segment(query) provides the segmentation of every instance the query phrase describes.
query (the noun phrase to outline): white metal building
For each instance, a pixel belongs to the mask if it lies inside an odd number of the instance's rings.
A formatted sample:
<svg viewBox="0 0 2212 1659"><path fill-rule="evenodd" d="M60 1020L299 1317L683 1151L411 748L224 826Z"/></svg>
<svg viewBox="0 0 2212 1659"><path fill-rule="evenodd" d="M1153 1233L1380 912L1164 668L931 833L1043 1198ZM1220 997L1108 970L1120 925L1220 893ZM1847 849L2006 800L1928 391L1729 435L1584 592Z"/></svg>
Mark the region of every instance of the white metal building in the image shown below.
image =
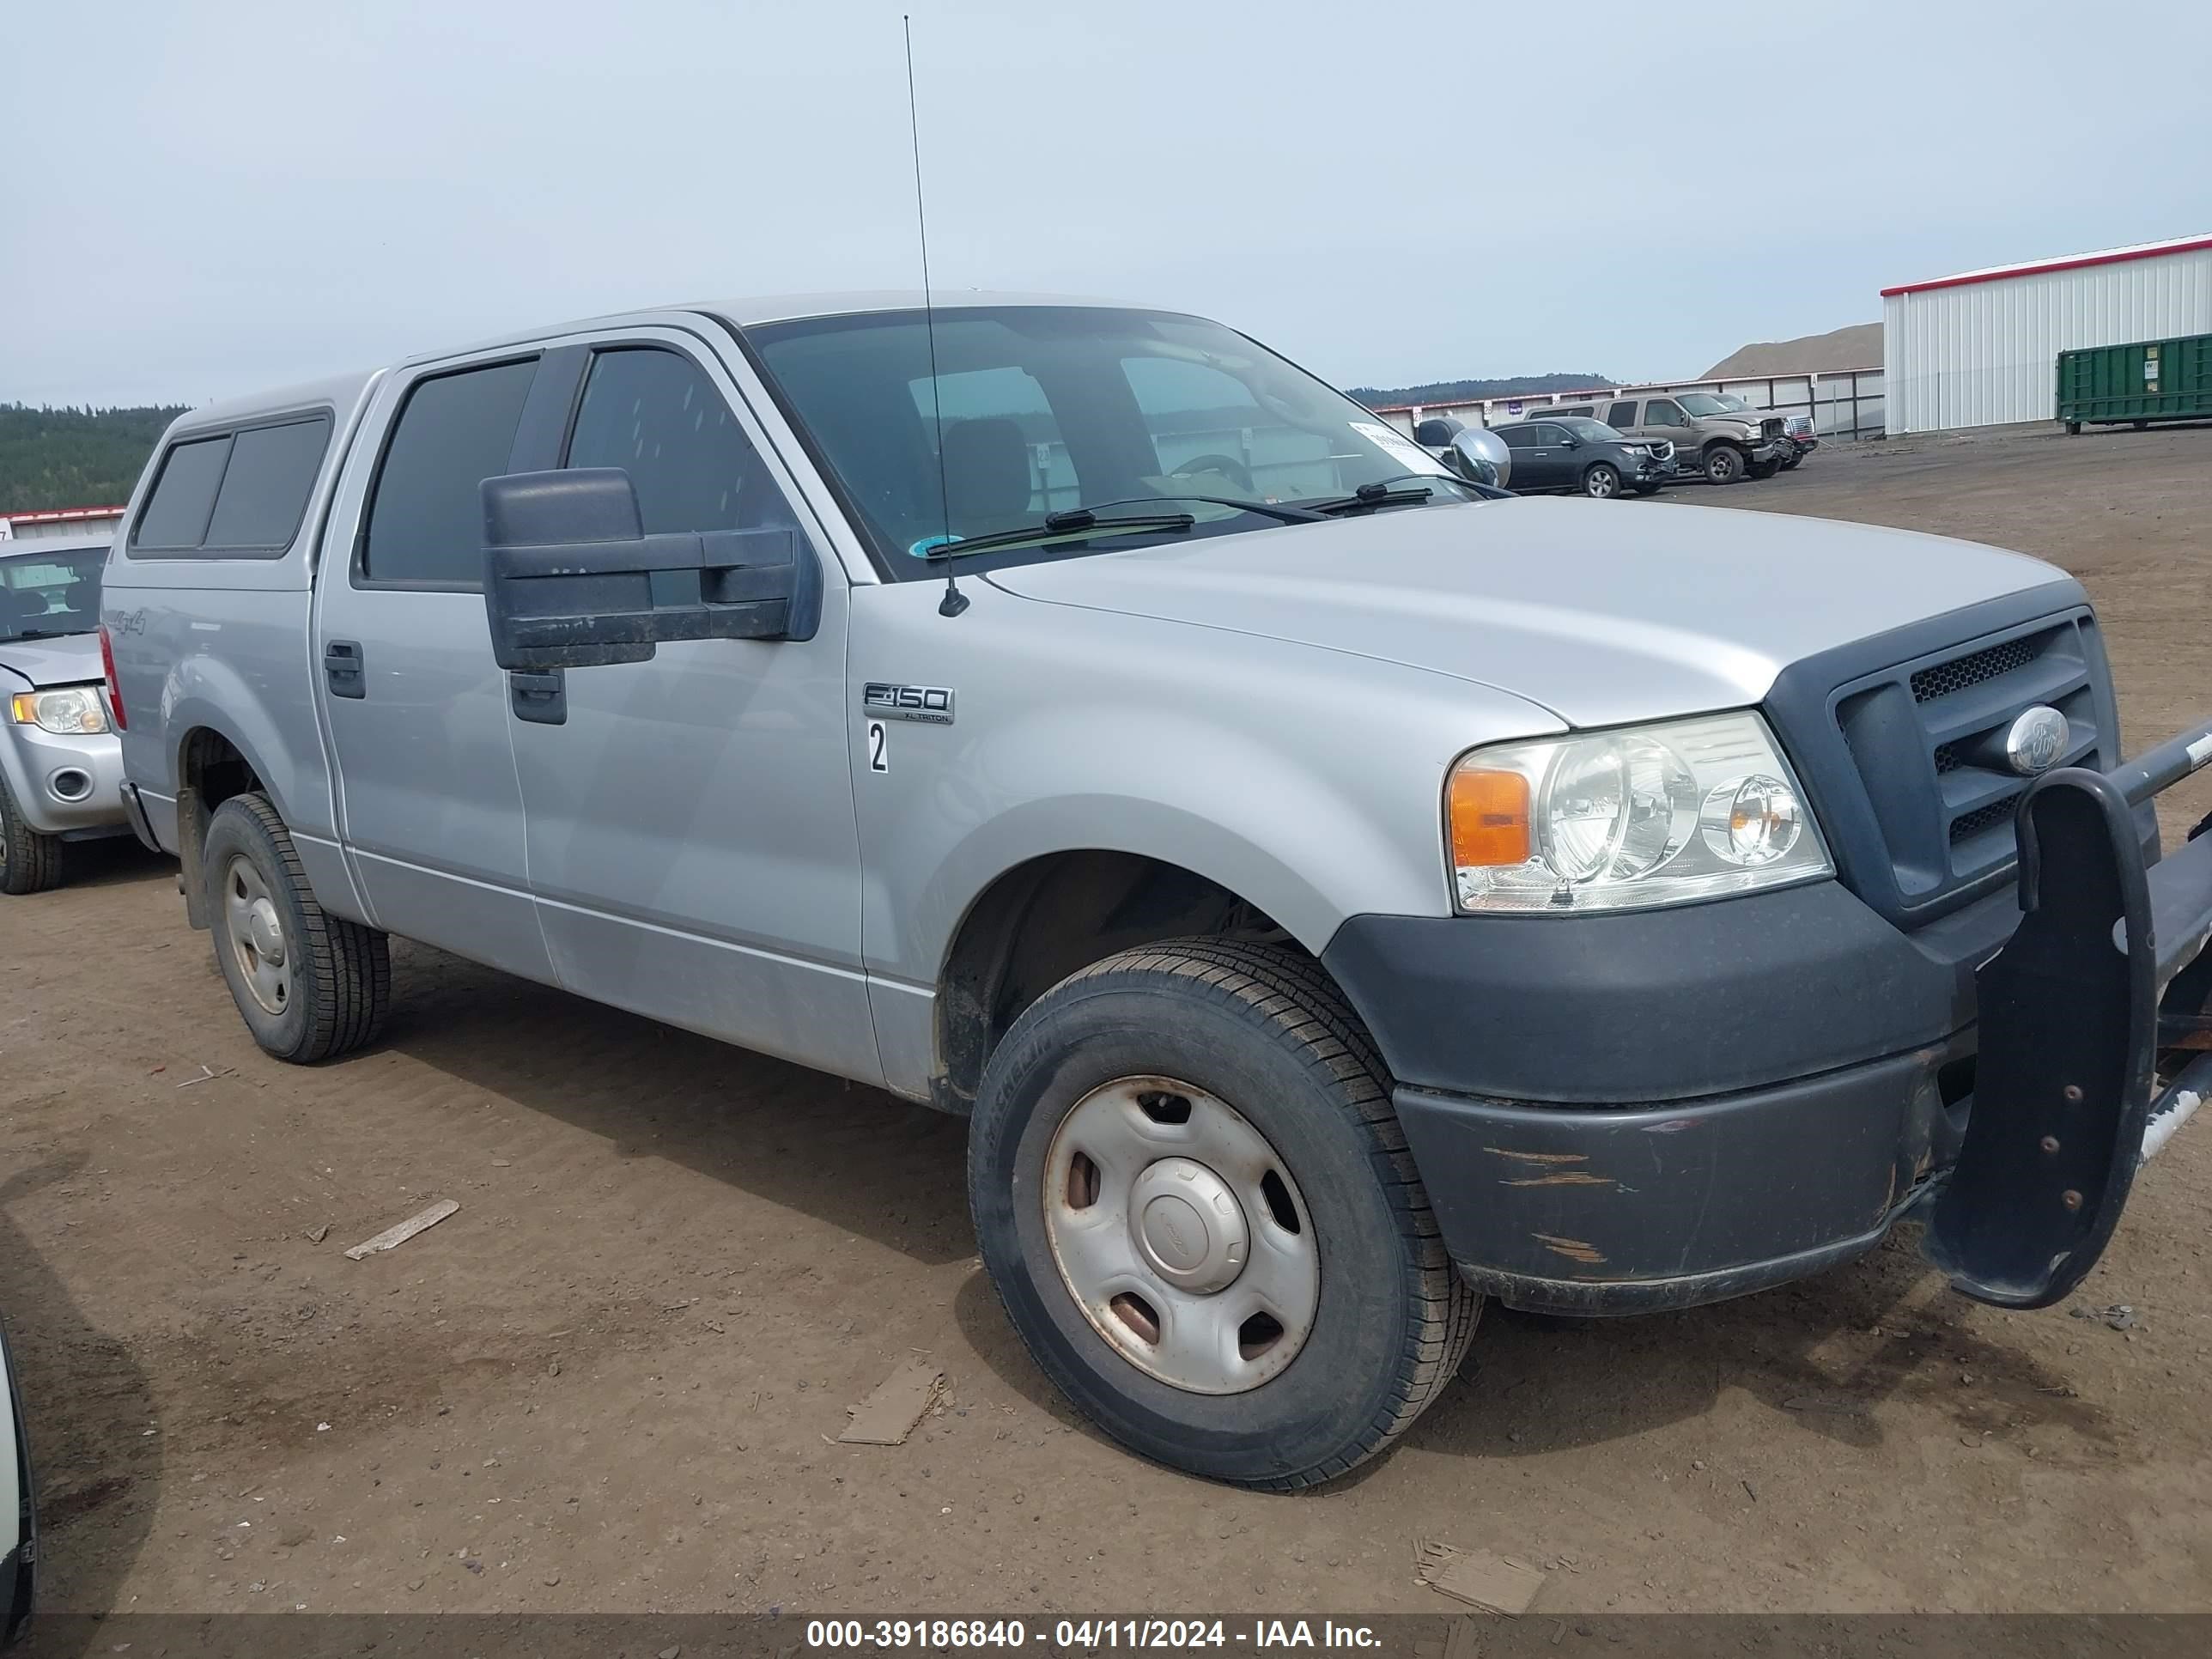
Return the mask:
<svg viewBox="0 0 2212 1659"><path fill-rule="evenodd" d="M1893 434L2055 418L2055 360L2060 350L2212 332L2212 234L1973 271L1883 289L1886 431Z"/></svg>
<svg viewBox="0 0 2212 1659"><path fill-rule="evenodd" d="M82 536L101 532L112 532L126 509L120 505L27 511L0 514L0 541Z"/></svg>

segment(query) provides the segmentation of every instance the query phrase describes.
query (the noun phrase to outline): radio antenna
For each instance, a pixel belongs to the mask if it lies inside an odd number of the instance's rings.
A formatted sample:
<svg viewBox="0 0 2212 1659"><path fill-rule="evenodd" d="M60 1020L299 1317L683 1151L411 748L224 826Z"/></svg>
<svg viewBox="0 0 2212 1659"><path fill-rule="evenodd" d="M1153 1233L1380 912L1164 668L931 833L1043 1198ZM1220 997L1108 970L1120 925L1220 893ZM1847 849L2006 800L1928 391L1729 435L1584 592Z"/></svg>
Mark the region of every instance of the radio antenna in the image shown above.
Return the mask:
<svg viewBox="0 0 2212 1659"><path fill-rule="evenodd" d="M953 539L950 527L950 507L944 443L944 428L934 331L933 300L927 249L926 211L912 50L910 15L902 15L912 149L926 325L931 380L932 409L939 481L944 537L941 544L949 558ZM939 606L939 615L950 617L963 614L971 603L958 588L955 575L948 562L945 591Z"/></svg>

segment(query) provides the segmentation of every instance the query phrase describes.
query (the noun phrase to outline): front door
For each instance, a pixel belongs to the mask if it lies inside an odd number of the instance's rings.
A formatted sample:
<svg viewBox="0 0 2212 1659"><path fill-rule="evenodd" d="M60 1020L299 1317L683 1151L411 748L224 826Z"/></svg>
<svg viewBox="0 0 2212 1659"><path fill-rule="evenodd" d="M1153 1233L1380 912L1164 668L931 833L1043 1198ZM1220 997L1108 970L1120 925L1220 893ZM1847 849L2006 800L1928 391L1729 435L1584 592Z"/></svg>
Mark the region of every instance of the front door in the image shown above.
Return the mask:
<svg viewBox="0 0 2212 1659"><path fill-rule="evenodd" d="M1568 480L1567 451L1565 447L1565 434L1562 428L1551 422L1539 422L1528 428L1529 445L1516 453L1513 484L1534 489L1560 489Z"/></svg>
<svg viewBox="0 0 2212 1659"><path fill-rule="evenodd" d="M536 353L440 365L402 374L379 392L367 429L384 430L390 410L399 411L373 465L355 465L334 507L316 604L314 673L334 758L341 832L373 921L380 927L543 981L553 975L528 890L522 805L509 738L506 677L494 665L482 592L482 479L515 469L542 362Z"/></svg>
<svg viewBox="0 0 2212 1659"><path fill-rule="evenodd" d="M518 688L508 716L527 823L528 868L559 983L583 994L751 1048L871 1083L882 1080L860 954L861 876L849 756L845 668L848 595L843 573L816 541L825 578L820 629L810 641L707 640L660 643L651 660L562 671L554 718L552 687ZM646 533L795 528L805 552L811 539L725 364L695 336L671 329L588 341L589 360L562 465L623 469L630 478Z"/></svg>
<svg viewBox="0 0 2212 1659"><path fill-rule="evenodd" d="M1654 398L1646 401L1644 410L1644 422L1638 436L1653 441L1669 441L1675 446L1678 457L1694 465L1698 443L1686 411L1672 398Z"/></svg>

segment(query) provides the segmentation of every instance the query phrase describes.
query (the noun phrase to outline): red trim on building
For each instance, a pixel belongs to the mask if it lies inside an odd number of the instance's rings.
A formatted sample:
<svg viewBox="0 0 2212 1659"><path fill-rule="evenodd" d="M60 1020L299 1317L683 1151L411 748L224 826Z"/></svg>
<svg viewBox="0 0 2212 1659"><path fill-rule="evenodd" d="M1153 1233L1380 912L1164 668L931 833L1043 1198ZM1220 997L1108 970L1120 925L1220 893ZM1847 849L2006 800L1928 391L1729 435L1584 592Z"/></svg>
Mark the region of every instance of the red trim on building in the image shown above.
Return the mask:
<svg viewBox="0 0 2212 1659"><path fill-rule="evenodd" d="M2120 264L2212 248L2212 235L2131 248L1996 268L1886 288L1881 291L1883 298L1908 294L2113 264Z"/></svg>
<svg viewBox="0 0 2212 1659"><path fill-rule="evenodd" d="M127 509L124 505L111 506L35 510L0 514L0 517L15 524L64 522L95 519L120 517Z"/></svg>

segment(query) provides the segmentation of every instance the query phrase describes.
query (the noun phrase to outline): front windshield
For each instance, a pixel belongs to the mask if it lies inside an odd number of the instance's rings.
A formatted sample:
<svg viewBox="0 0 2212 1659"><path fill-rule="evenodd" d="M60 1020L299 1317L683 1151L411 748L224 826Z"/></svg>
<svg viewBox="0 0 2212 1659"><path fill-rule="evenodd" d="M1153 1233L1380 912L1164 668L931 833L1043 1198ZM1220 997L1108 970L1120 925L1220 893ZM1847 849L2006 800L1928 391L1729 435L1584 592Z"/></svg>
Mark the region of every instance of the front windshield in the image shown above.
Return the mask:
<svg viewBox="0 0 2212 1659"><path fill-rule="evenodd" d="M937 313L933 341L921 310L813 319L746 329L785 410L810 440L889 572L898 580L941 575L930 554L957 550L959 540L1038 529L1039 535L963 558L966 568L1279 527L1285 514L1248 512L1234 503L1340 506L1364 486L1390 486L1381 511L1475 499L1443 464L1370 412L1250 340L1219 325L1185 316L1094 307L951 307ZM1096 507L1095 526L1045 532L1046 519ZM1114 520L1149 514L1152 527L1114 532Z"/></svg>
<svg viewBox="0 0 2212 1659"><path fill-rule="evenodd" d="M1620 441L1621 434L1611 426L1591 418L1570 417L1558 420L1555 423L1564 428L1578 439L1594 442L1613 442Z"/></svg>
<svg viewBox="0 0 2212 1659"><path fill-rule="evenodd" d="M0 556L0 641L50 637L94 632L99 623L100 576L106 556L106 548L82 548L46 555L8 552Z"/></svg>
<svg viewBox="0 0 2212 1659"><path fill-rule="evenodd" d="M1693 416L1710 416L1734 412L1730 402L1717 395L1699 392L1684 392L1677 395L1677 400L1686 410Z"/></svg>

